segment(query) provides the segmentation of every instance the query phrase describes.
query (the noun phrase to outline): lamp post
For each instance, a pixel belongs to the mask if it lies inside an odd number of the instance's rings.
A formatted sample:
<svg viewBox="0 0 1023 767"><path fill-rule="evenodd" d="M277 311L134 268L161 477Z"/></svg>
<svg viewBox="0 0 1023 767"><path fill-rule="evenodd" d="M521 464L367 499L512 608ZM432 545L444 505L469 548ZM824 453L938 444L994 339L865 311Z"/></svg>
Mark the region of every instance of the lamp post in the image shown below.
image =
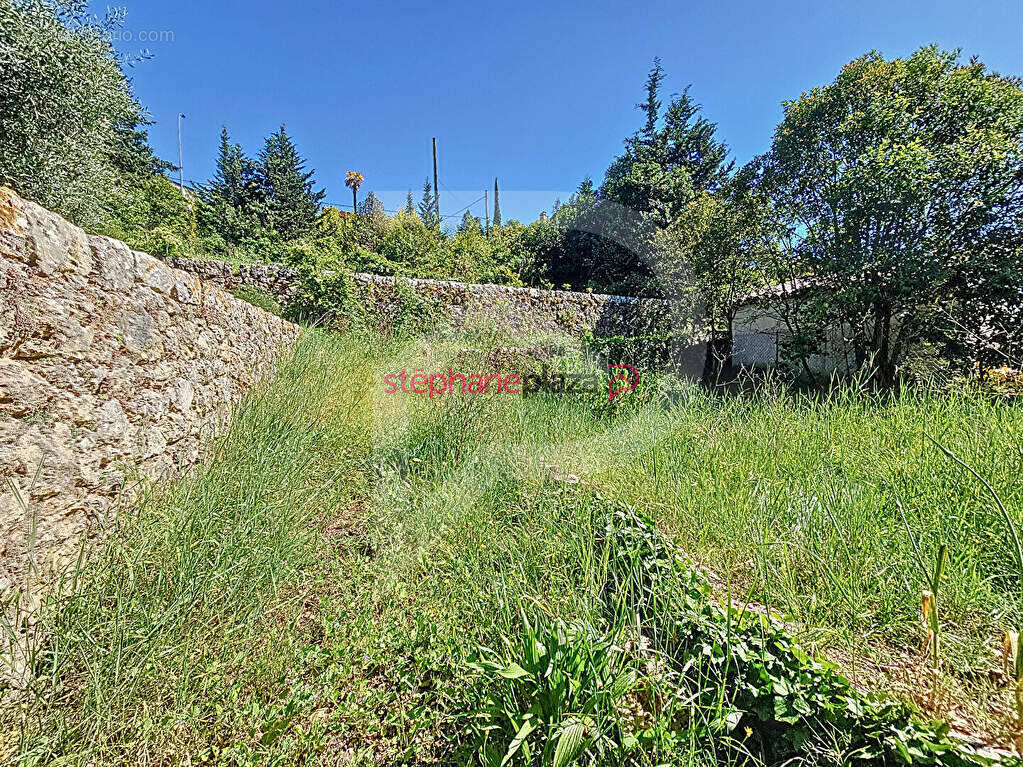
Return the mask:
<svg viewBox="0 0 1023 767"><path fill-rule="evenodd" d="M179 113L177 117L178 142L179 156L179 188L183 196L184 195L183 174L182 136L181 125L181 120L186 117L183 113Z"/></svg>

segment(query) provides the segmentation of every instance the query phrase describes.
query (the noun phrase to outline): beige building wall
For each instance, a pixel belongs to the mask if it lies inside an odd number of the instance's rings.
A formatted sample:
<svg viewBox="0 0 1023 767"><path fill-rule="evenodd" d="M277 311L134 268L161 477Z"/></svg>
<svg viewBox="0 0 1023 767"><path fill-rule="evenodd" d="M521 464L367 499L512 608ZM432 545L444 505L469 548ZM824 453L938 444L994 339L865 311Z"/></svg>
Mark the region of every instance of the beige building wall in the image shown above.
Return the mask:
<svg viewBox="0 0 1023 767"><path fill-rule="evenodd" d="M733 328L733 363L736 368L769 369L785 363L783 351L778 348L789 331L774 304L749 303L741 307L737 312ZM826 330L822 353L813 355L808 359L808 367L816 376L849 375L855 369L852 350L846 339L846 334L841 327L835 326Z"/></svg>

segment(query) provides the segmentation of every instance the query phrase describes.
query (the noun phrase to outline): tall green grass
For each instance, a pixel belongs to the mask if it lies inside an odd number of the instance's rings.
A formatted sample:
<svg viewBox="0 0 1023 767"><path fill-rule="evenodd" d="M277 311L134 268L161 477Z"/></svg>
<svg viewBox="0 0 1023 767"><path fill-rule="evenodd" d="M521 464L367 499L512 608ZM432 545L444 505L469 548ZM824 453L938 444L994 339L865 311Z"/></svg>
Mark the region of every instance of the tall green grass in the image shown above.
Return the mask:
<svg viewBox="0 0 1023 767"><path fill-rule="evenodd" d="M472 499L496 462L517 467L517 477L576 476L610 496L646 510L692 554L744 596L769 605L807 628L806 636L824 644L883 642L909 648L919 641L919 600L929 575L918 567L919 556L932 563L940 545L948 545L949 559L942 588L943 616L951 625L946 641L949 662L961 672L993 668L990 640L1023 619L1023 583L1011 530L987 489L938 447L935 440L989 481L1018 525L1023 517L1023 410L966 392L940 395L905 393L895 398L872 398L848 389L811 397L777 390L753 396L713 396L694 387L651 377L632 400L616 408L597 397L492 398L485 402L449 400L409 403L408 427L389 448L387 439L378 440L379 453L395 452L398 466L416 457L444 489L469 444L472 462L458 474L456 496Z"/></svg>
<svg viewBox="0 0 1023 767"><path fill-rule="evenodd" d="M630 600L608 604L609 562L603 509L628 506L653 520L679 548L720 576L718 588L738 605L757 600L795 619L802 637L821 646L919 648L920 592L928 578L918 568L914 545L928 562L943 543L950 553L942 581L942 646L948 674L964 680L994 663L986 641L1021 621L1020 582L1003 519L984 488L926 439L928 433L990 481L1017 522L1020 516L1023 412L966 394L874 400L848 391L813 398L780 391L725 397L665 378L648 377L635 394L610 404L605 396L404 397L383 395L383 375L405 368L445 369L462 348L498 343L494 337L381 340L308 333L273 383L248 398L203 470L144 501L43 616L49 641L39 655L34 697L11 718L23 763L104 764L133 760L145 763L468 763L477 758L483 709L496 686L481 670L522 650L527 623L535 636L572 636L599 655L584 663L573 638L559 657L600 688L633 662L614 653L657 622ZM706 728L685 728L638 753L677 765L769 760L771 749L745 754L707 734L716 714L728 714L729 689L720 686L717 700L699 699ZM458 357L462 369L486 366L486 349ZM634 730L610 727L619 746Z"/></svg>
<svg viewBox="0 0 1023 767"><path fill-rule="evenodd" d="M932 436L991 482L1018 523L1023 505L1023 411L986 399L959 394L936 396L906 394L896 399L878 401L846 391L820 397L699 398L671 411L656 439L626 464L597 479L618 496L649 508L686 548L750 596L788 614L804 626L818 629L821 642L879 640L911 646L918 633L920 591L928 585L913 546L931 563L942 543L948 546L949 560L943 585L943 616L953 627L947 638L949 659L962 671L990 668L993 660L984 646L1005 626L1020 621L1022 576L1018 569L1011 532L987 490L928 439Z"/></svg>
<svg viewBox="0 0 1023 767"><path fill-rule="evenodd" d="M19 712L6 710L7 725L19 733L14 752L26 763L176 763L184 754L212 756L246 741L260 742L268 716L284 691L302 647L296 646L295 624L312 584L321 545L318 532L322 519L342 517L364 488L367 444L360 406L366 350L354 341L307 333L273 382L251 393L237 411L226 435L214 444L208 461L196 475L157 489L119 519L117 532L64 583L64 595L47 605L40 616L40 632L47 640L37 652L31 702Z"/></svg>

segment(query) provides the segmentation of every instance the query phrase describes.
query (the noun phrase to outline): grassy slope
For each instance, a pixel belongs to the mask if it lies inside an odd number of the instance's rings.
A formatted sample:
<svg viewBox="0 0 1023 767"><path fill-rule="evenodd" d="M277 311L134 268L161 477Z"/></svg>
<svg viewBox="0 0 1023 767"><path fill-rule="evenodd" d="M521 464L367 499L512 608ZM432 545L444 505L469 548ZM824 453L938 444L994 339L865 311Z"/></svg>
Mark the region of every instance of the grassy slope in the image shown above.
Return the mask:
<svg viewBox="0 0 1023 767"><path fill-rule="evenodd" d="M991 663L983 644L1003 626L1019 624L1019 574L1013 572L1003 525L980 488L922 438L925 428L989 478L1011 510L1020 509L1021 412L972 399L913 400L878 405L849 397L811 403L784 398L716 400L688 387L669 384L672 406L651 386L618 409L602 398L547 397L430 400L382 396L382 374L404 368L446 369L448 348L441 342L384 345L309 333L274 384L248 401L207 467L194 479L177 483L144 504L81 575L74 595L45 617L52 638L40 661L37 702L15 714L19 752L42 763L176 762L187 753L196 760L297 763L314 753L320 763L463 758L472 675L463 672L478 645L497 647L516 632L524 606L542 616L593 622L600 615L601 568L595 560L592 489L639 506L741 593L785 611L804 623L806 637L843 645L878 640L899 646L917 645L920 574L907 526L927 560L940 539L952 547L942 598L948 661L957 674ZM695 738L672 753L676 762L712 762L706 744Z"/></svg>
<svg viewBox="0 0 1023 767"><path fill-rule="evenodd" d="M44 764L63 758L74 764L97 760L114 764L127 757L173 763L179 753L201 754L222 744L261 738L259 728L279 715L274 702L287 692L295 663L305 649L296 626L304 600L315 586L321 546L320 519L340 516L363 492L366 441L357 401L349 395L362 389L358 368L339 366L340 360L361 358L361 349L340 339L309 335L301 341L294 361L282 369L273 385L252 394L236 414L229 435L217 444L210 461L195 478L174 483L122 517L122 528L78 575L70 597L43 614L43 633L50 637L40 654L39 698L19 724L21 748Z"/></svg>

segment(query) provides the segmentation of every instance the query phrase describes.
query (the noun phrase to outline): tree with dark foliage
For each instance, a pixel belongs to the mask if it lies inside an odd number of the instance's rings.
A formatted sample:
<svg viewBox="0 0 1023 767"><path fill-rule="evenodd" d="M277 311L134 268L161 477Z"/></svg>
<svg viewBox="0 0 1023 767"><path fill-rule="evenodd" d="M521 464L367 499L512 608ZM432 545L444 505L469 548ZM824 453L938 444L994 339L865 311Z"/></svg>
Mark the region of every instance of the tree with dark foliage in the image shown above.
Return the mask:
<svg viewBox="0 0 1023 767"><path fill-rule="evenodd" d="M819 319L807 335L804 354L812 353L824 327L841 328L855 350L857 364L868 367L880 387L897 386L899 367L914 344L932 342L952 349L966 333L975 337L966 344L977 349L1003 348L1018 331L1023 294L1023 91L1018 80L992 72L976 59L960 64L959 54L927 46L905 59L886 60L875 51L847 64L832 83L785 104L785 114L769 153L758 160L759 187L779 219L779 230L789 232L784 266L812 286L802 304Z"/></svg>
<svg viewBox="0 0 1023 767"><path fill-rule="evenodd" d="M264 197L256 164L245 154L241 144L231 142L227 127L223 126L221 133L214 177L198 191L204 205L203 218L207 227L223 237L226 242L236 245L253 236L259 225L257 217Z"/></svg>
<svg viewBox="0 0 1023 767"><path fill-rule="evenodd" d="M305 171L306 162L300 155L292 139L288 136L284 124L278 131L267 138L257 164L257 173L263 196L262 215L264 226L286 240L296 239L310 232L325 196L324 190L314 190L314 171Z"/></svg>
<svg viewBox="0 0 1023 767"><path fill-rule="evenodd" d="M493 228L499 231L502 225L502 220L499 199L498 179L495 176L494 189L494 199L493 222Z"/></svg>

